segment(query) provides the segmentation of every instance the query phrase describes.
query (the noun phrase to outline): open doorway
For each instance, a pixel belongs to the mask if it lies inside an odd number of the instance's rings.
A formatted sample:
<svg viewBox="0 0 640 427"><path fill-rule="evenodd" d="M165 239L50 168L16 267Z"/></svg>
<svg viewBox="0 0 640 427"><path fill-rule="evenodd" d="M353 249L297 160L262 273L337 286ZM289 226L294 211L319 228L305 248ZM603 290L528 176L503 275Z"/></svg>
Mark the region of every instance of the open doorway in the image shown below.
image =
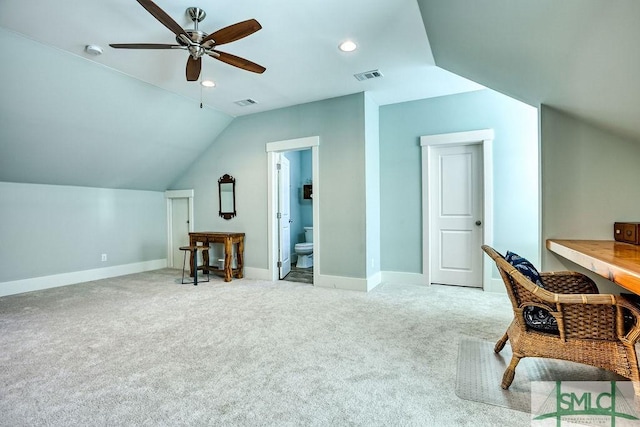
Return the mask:
<svg viewBox="0 0 640 427"><path fill-rule="evenodd" d="M276 216L278 220L279 246L279 279L313 284L313 196L312 157L311 149L278 152L277 174L278 186L278 200Z"/></svg>
<svg viewBox="0 0 640 427"><path fill-rule="evenodd" d="M318 153L319 137L313 137L267 143L268 161L268 203L269 270L273 281L284 278L291 280L297 277L306 283L316 283L320 267L319 214L319 193L318 188L319 172L319 157ZM289 164L289 172L283 182L281 158ZM311 254L306 251L296 251L295 245L305 244L311 247ZM288 212L283 212L283 202L288 206ZM297 259L301 256L306 257L306 261ZM307 189L307 199L305 199L305 185ZM292 205L294 217L290 217ZM288 272L287 262L292 267ZM308 238L312 242L305 242Z"/></svg>

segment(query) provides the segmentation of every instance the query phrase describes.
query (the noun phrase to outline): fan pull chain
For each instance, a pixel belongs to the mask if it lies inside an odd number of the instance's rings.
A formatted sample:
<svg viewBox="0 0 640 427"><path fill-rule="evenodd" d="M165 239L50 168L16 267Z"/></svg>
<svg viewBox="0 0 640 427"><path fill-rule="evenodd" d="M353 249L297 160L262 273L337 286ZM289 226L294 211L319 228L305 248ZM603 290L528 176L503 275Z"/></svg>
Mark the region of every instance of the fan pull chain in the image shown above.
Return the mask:
<svg viewBox="0 0 640 427"><path fill-rule="evenodd" d="M200 77L200 109L204 108L203 107L203 93L202 78L202 74Z"/></svg>

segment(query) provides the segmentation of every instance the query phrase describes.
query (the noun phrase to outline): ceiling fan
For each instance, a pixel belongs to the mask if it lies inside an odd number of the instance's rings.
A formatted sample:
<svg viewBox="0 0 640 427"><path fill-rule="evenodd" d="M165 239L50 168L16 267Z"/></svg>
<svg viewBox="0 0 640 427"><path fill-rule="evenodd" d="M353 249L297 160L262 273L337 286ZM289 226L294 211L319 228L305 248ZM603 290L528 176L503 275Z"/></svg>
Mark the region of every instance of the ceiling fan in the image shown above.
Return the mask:
<svg viewBox="0 0 640 427"><path fill-rule="evenodd" d="M132 43L128 44L109 44L113 48L136 49L181 49L190 51L186 66L186 81L197 81L201 71L201 56L207 55L233 66L249 71L260 74L264 72L266 68L243 58L217 50L217 46L239 40L256 32L262 28L257 20L251 19L237 23L221 29L211 34L206 34L198 29L198 24L206 17L206 13L201 9L196 7L187 7L187 13L194 23L194 29L185 30L157 5L152 0L137 0L142 6L162 24L176 35L177 44Z"/></svg>

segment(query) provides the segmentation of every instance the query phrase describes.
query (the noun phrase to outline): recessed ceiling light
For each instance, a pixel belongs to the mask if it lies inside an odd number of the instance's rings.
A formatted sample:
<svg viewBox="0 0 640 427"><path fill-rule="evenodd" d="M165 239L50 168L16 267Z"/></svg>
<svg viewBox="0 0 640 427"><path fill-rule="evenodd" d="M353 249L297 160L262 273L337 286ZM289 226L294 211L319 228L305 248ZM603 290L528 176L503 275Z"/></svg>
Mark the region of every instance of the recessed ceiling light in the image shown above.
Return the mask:
<svg viewBox="0 0 640 427"><path fill-rule="evenodd" d="M96 45L86 45L85 47L85 51L90 54L93 55L97 56L102 54L103 53L103 49L100 46Z"/></svg>
<svg viewBox="0 0 640 427"><path fill-rule="evenodd" d="M344 52L351 52L357 49L357 47L356 43L350 40L348 40L343 42L339 45L339 49Z"/></svg>
<svg viewBox="0 0 640 427"><path fill-rule="evenodd" d="M201 83L202 86L207 87L215 87L215 82L214 82L210 80L203 80Z"/></svg>

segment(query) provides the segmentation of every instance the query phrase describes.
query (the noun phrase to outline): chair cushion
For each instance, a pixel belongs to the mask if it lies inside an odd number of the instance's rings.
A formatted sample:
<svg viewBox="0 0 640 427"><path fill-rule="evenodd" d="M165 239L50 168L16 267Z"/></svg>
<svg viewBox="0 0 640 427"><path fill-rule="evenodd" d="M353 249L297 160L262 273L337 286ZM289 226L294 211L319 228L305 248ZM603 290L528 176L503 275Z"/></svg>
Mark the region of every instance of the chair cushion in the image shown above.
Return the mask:
<svg viewBox="0 0 640 427"><path fill-rule="evenodd" d="M544 288L540 275L535 266L526 259L520 256L513 252L507 251L505 259L508 262L532 282L538 286Z"/></svg>
<svg viewBox="0 0 640 427"><path fill-rule="evenodd" d="M523 309L523 314L526 325L534 329L547 332L558 333L557 321L548 311L542 308L534 306L528 306ZM541 277L535 266L526 259L508 250L504 259L507 261L532 282L542 288L544 287Z"/></svg>

